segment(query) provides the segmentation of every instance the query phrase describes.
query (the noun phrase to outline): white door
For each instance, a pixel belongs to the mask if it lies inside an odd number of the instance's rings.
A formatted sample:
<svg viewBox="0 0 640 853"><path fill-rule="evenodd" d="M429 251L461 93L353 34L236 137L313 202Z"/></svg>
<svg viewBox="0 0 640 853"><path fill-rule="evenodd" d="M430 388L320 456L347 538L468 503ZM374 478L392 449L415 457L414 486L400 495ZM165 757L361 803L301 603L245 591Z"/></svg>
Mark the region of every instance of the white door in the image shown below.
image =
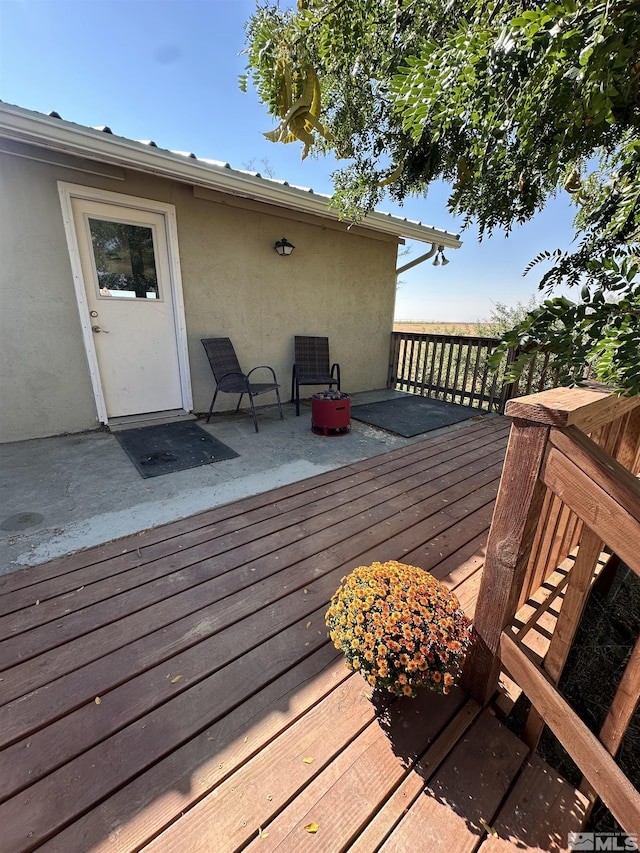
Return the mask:
<svg viewBox="0 0 640 853"><path fill-rule="evenodd" d="M185 370L181 371L178 329L166 213L69 195L79 264L85 300L79 299L88 353L93 349L98 376L94 376L99 409L104 406L105 419L184 408L185 395L183 389Z"/></svg>

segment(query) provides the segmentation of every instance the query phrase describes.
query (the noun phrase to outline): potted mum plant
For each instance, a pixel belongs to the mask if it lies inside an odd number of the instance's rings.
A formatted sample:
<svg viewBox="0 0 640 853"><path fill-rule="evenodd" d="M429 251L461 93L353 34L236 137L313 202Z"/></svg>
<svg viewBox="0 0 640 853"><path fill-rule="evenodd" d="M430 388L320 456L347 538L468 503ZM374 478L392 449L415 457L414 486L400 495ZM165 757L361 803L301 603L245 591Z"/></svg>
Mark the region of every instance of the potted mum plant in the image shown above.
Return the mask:
<svg viewBox="0 0 640 853"><path fill-rule="evenodd" d="M455 595L426 571L394 561L357 567L344 579L333 597L326 615L326 622L334 645L344 653L349 668L360 671L374 688L385 689L394 695L414 697L418 688L423 687L446 694L458 681L466 653L471 641L470 624Z"/></svg>

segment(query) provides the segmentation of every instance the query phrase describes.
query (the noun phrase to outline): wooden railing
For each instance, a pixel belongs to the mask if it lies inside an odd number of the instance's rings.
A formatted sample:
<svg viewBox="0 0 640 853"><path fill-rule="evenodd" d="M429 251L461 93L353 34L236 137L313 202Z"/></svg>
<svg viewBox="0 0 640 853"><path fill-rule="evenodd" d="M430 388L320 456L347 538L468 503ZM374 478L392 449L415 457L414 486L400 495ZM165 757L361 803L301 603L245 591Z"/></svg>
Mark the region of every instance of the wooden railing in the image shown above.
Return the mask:
<svg viewBox="0 0 640 853"><path fill-rule="evenodd" d="M507 368L518 356L518 351L511 351L496 371L489 371L488 358L501 341L496 338L393 332L389 366L388 387L416 394L461 404L488 411L502 412L509 398L543 390L557 386L557 374L552 368L550 355L534 357L517 383L505 383L504 378Z"/></svg>
<svg viewBox="0 0 640 853"><path fill-rule="evenodd" d="M626 832L640 832L640 795L613 760L637 705L640 692L640 638L636 644L598 737L587 728L556 688L573 641L595 574L602 566L602 556L621 560L640 576L640 441L640 397L623 398L595 388L561 388L510 401L505 408L513 423L491 528L474 623L475 642L464 671L463 687L483 705L493 697L502 667L533 703L524 736L534 750L544 724L548 725L584 775L582 788L593 802L599 795ZM562 604L542 667L526 643L526 631L533 626L514 619L523 602L531 600L563 561L569 564Z"/></svg>

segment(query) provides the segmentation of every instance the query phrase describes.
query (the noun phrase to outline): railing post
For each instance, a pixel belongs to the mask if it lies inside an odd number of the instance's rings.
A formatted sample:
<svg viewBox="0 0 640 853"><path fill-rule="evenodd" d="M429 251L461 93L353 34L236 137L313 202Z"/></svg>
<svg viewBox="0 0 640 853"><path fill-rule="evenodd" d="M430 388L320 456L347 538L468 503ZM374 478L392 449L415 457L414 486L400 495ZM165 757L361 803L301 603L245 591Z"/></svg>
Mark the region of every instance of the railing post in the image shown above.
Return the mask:
<svg viewBox="0 0 640 853"><path fill-rule="evenodd" d="M489 702L497 686L500 669L499 647L501 632L514 618L529 559L530 551L545 492L545 488L539 478L549 431L549 425L514 419L505 459L503 475L498 493L490 532L474 624L475 639L464 670L462 686L475 699L483 705Z"/></svg>
<svg viewBox="0 0 640 853"><path fill-rule="evenodd" d="M390 389L395 388L397 380L398 372L401 337L399 333L393 332L391 334L391 342L389 358L387 384L387 388Z"/></svg>

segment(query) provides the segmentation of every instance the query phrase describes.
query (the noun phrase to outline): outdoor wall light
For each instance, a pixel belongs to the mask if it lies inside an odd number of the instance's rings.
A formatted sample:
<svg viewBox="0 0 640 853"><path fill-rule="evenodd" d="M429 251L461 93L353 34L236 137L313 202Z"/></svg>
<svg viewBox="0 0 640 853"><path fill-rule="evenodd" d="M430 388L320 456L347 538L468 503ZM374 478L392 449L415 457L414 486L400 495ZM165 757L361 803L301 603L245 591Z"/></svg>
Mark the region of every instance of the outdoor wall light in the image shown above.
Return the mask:
<svg viewBox="0 0 640 853"><path fill-rule="evenodd" d="M281 240L276 241L274 248L277 253L282 256L290 256L294 249L296 247L288 241L284 236Z"/></svg>
<svg viewBox="0 0 640 853"><path fill-rule="evenodd" d="M435 266L442 264L443 266L448 265L449 261L444 254L444 246L440 245L437 249L436 256L432 264Z"/></svg>

